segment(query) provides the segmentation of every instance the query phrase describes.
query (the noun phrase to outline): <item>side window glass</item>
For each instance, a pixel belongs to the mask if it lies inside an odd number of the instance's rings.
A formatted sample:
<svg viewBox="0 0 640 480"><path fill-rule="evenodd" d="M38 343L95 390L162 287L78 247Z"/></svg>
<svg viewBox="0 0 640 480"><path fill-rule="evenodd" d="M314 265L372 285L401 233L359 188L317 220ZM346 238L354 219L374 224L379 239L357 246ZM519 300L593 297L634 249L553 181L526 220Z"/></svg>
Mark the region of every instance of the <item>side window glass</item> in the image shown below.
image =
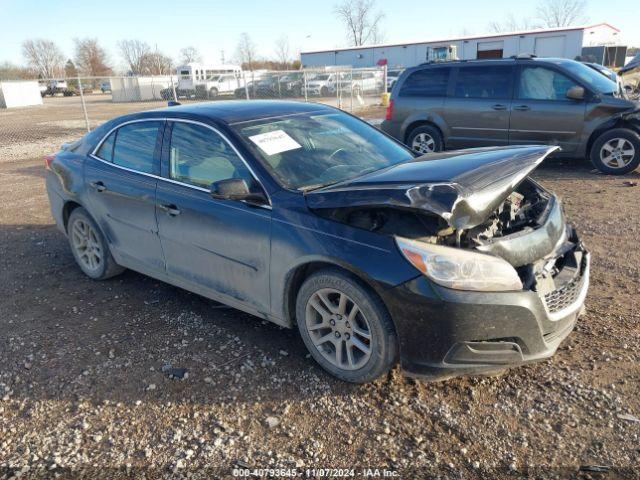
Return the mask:
<svg viewBox="0 0 640 480"><path fill-rule="evenodd" d="M180 122L174 122L172 131L170 147L170 178L185 183L208 189L213 182L233 178L244 178L251 189L254 180L249 170L230 145L215 132L204 126Z"/></svg>
<svg viewBox="0 0 640 480"><path fill-rule="evenodd" d="M100 158L107 161L112 162L113 158L113 148L116 134L115 130L106 138L95 155Z"/></svg>
<svg viewBox="0 0 640 480"><path fill-rule="evenodd" d="M442 97L446 95L450 70L450 68L427 68L427 69L415 71L406 79L399 93L400 96L427 97Z"/></svg>
<svg viewBox="0 0 640 480"><path fill-rule="evenodd" d="M542 67L524 67L521 72L519 82L518 95L520 99L551 100L566 100L566 94L569 89L577 84L564 75L560 73L550 69Z"/></svg>
<svg viewBox="0 0 640 480"><path fill-rule="evenodd" d="M146 121L126 125L118 129L113 152L113 163L128 168L145 173L153 173L154 153L159 131L163 123L159 121Z"/></svg>
<svg viewBox="0 0 640 480"><path fill-rule="evenodd" d="M477 67L460 67L458 72L455 89L455 97L462 98L467 98L506 99L510 97L510 88L512 68L507 66L483 66Z"/></svg>

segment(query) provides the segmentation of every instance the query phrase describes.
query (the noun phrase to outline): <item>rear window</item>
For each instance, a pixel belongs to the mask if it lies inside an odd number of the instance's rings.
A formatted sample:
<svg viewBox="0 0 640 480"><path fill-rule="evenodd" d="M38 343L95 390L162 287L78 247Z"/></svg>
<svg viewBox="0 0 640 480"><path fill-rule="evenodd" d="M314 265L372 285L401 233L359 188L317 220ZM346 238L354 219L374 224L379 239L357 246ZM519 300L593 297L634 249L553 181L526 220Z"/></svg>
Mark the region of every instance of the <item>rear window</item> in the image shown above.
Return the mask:
<svg viewBox="0 0 640 480"><path fill-rule="evenodd" d="M510 88L513 68L509 66L488 66L461 67L458 71L454 96L460 98L474 98L503 99L510 98Z"/></svg>
<svg viewBox="0 0 640 480"><path fill-rule="evenodd" d="M427 68L429 69L419 70L411 73L404 83L399 93L400 96L427 97L440 97L446 95L449 76L451 68Z"/></svg>

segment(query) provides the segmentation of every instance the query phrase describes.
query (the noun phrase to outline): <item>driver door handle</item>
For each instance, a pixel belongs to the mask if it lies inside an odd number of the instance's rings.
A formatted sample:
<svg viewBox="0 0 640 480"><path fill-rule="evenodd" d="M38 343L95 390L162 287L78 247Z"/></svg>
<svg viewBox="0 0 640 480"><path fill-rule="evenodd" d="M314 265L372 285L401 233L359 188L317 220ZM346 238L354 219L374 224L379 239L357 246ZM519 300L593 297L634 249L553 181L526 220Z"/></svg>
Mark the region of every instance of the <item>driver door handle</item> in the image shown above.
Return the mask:
<svg viewBox="0 0 640 480"><path fill-rule="evenodd" d="M103 192L108 189L107 188L102 181L98 181L94 182L91 182L90 185L93 188L97 190L97 192Z"/></svg>
<svg viewBox="0 0 640 480"><path fill-rule="evenodd" d="M507 109L506 105L500 104L496 104L492 106L493 111L494 110L505 110Z"/></svg>
<svg viewBox="0 0 640 480"><path fill-rule="evenodd" d="M181 211L176 205L172 204L159 204L158 207L169 215L171 216L175 216L180 215Z"/></svg>
<svg viewBox="0 0 640 480"><path fill-rule="evenodd" d="M526 111L530 110L530 107L527 105L519 105L513 107L513 110L520 111Z"/></svg>

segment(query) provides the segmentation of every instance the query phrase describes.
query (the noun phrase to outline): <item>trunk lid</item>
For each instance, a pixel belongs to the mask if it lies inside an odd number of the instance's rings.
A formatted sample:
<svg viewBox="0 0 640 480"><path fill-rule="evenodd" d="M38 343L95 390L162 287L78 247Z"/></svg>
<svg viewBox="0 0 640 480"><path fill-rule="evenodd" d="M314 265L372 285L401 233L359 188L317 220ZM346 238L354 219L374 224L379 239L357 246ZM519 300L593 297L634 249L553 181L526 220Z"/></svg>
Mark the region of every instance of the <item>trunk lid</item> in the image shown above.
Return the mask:
<svg viewBox="0 0 640 480"><path fill-rule="evenodd" d="M360 207L389 207L424 210L440 216L454 229L467 229L481 224L545 158L560 147L540 146L523 146L519 147L491 147L430 154L343 182L305 193L307 205L313 209Z"/></svg>

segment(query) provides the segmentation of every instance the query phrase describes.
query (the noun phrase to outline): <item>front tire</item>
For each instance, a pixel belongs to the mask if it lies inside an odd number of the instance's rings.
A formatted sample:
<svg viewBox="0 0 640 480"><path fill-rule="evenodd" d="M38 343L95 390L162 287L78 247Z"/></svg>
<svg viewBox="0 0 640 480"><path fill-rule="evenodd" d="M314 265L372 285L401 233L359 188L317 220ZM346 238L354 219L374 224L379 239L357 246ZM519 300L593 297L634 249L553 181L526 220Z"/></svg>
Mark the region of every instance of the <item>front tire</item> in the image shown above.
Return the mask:
<svg viewBox="0 0 640 480"><path fill-rule="evenodd" d="M596 168L605 174L618 175L625 174L635 170L640 164L640 135L632 130L624 128L618 128L606 132L599 136L592 145L590 156L591 161Z"/></svg>
<svg viewBox="0 0 640 480"><path fill-rule="evenodd" d="M397 360L398 345L395 330L389 314L381 300L365 285L357 279L338 270L328 269L313 274L304 282L299 291L296 304L296 319L301 336L310 353L319 365L338 379L354 383L364 383L372 381L388 372Z"/></svg>
<svg viewBox="0 0 640 480"><path fill-rule="evenodd" d="M442 136L438 129L430 125L422 125L412 130L408 136L407 139L406 145L416 152L423 155L429 153L438 152L444 150L444 144Z"/></svg>
<svg viewBox="0 0 640 480"><path fill-rule="evenodd" d="M78 207L72 211L67 224L67 234L72 253L79 267L86 275L95 280L103 280L122 273L125 269L116 263L111 254L107 241L95 222L84 208Z"/></svg>

